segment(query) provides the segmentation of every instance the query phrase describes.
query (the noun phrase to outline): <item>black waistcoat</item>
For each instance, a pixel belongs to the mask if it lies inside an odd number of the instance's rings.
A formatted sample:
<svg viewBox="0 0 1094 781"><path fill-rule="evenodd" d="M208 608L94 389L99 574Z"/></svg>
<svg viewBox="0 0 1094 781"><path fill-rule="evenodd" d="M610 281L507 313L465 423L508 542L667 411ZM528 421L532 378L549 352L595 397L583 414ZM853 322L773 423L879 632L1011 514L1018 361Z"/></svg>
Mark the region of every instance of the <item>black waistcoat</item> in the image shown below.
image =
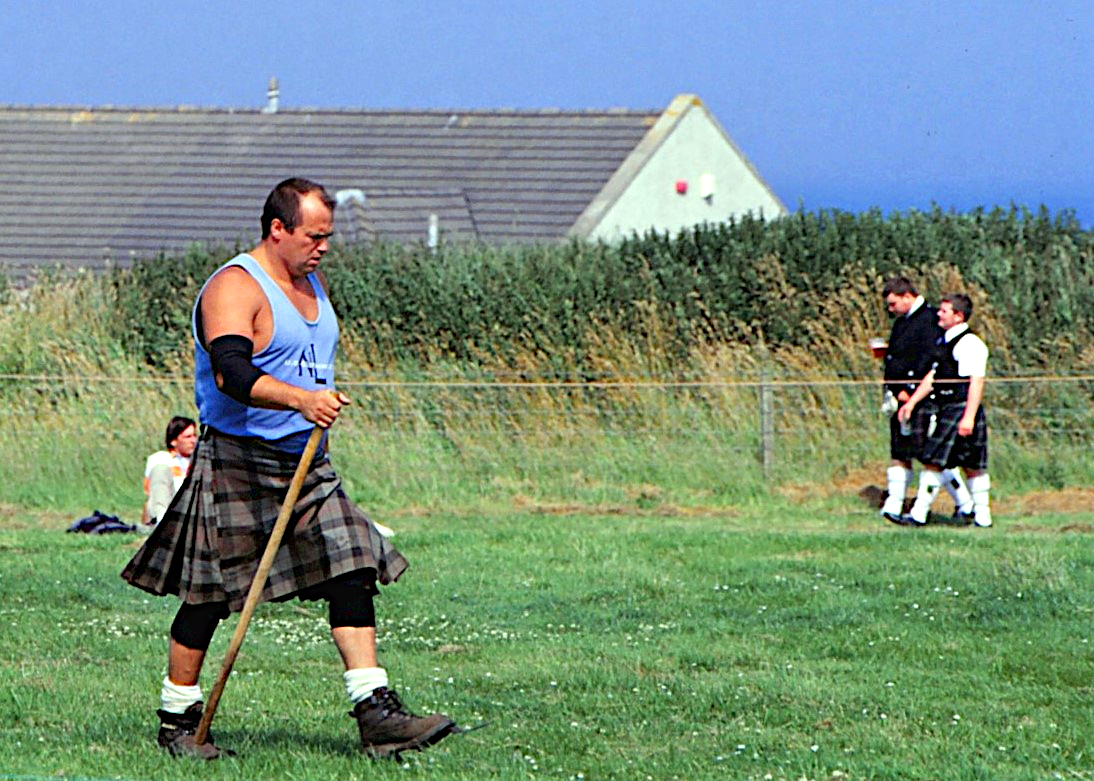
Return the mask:
<svg viewBox="0 0 1094 781"><path fill-rule="evenodd" d="M941 404L963 403L967 400L969 385L968 378L962 378L958 371L958 362L954 356L954 350L959 341L970 332L966 330L947 343L943 340L938 346L934 378L935 382L931 394L931 398ZM965 380L962 382L952 382L955 380ZM941 380L949 382L939 382Z"/></svg>
<svg viewBox="0 0 1094 781"><path fill-rule="evenodd" d="M885 359L884 377L888 387L894 394L904 391L912 393L931 368L936 350L937 341L944 334L937 322L937 314L935 308L926 303L909 316L899 316L894 320Z"/></svg>

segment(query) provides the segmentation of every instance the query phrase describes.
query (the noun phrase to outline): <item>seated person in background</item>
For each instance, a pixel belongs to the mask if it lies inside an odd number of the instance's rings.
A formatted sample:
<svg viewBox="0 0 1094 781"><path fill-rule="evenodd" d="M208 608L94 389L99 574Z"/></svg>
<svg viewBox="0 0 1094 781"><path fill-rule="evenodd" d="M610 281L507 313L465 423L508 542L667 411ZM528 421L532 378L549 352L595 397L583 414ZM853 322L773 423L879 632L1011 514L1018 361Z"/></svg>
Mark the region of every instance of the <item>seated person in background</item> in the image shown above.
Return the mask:
<svg viewBox="0 0 1094 781"><path fill-rule="evenodd" d="M190 462L197 443L196 425L194 420L181 416L175 416L169 421L165 435L166 450L154 453L147 458L144 476L144 490L147 498L142 519L144 523L155 524L162 516L174 495L181 486L190 469Z"/></svg>
<svg viewBox="0 0 1094 781"><path fill-rule="evenodd" d="M142 524L154 525L160 520L175 494L182 485L190 469L191 459L197 444L196 422L188 417L174 416L168 424L165 435L165 444L168 450L155 452L147 458L144 476L144 488L147 499L142 514ZM379 522L373 521L378 531L386 538L395 537L395 531Z"/></svg>

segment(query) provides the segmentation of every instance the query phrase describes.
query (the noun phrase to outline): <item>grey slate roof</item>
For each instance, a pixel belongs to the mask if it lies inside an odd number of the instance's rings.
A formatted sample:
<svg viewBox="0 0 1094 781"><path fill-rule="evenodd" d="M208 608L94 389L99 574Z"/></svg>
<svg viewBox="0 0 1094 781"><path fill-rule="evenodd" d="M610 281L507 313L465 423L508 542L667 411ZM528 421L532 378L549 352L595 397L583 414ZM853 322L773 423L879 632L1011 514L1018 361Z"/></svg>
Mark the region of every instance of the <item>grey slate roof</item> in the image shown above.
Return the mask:
<svg viewBox="0 0 1094 781"><path fill-rule="evenodd" d="M583 211L659 117L662 111L600 110L584 111L290 110L268 113L259 110L0 107L0 268L14 275L36 267L56 265L98 267L164 251L179 252L194 242L250 246L258 237L258 220L266 193L282 178L298 175L316 179L332 190L359 189L365 194L365 204L350 203L336 215L336 228L349 238L379 236L399 242L426 241L429 214L437 214L444 238L472 238L494 243L554 241L566 235Z"/></svg>

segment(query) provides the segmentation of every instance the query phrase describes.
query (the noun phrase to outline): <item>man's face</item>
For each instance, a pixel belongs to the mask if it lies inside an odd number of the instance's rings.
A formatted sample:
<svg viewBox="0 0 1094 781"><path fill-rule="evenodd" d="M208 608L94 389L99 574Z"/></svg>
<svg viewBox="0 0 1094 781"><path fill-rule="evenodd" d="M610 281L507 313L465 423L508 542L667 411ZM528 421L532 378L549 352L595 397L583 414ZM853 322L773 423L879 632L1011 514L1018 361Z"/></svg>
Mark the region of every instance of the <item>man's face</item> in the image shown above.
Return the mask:
<svg viewBox="0 0 1094 781"><path fill-rule="evenodd" d="M901 294L889 293L885 298L887 308L890 313L899 316L907 315L918 296L910 293Z"/></svg>
<svg viewBox="0 0 1094 781"><path fill-rule="evenodd" d="M938 324L945 330L947 330L965 321L961 314L954 311L951 303L947 301L943 301L939 306L938 315Z"/></svg>
<svg viewBox="0 0 1094 781"><path fill-rule="evenodd" d="M279 249L283 260L293 277L302 277L316 270L322 257L329 248L329 240L333 231L333 214L316 193L309 193L301 197L298 209L298 224L291 232L283 229L280 233Z"/></svg>
<svg viewBox="0 0 1094 781"><path fill-rule="evenodd" d="M184 457L191 457L196 447L197 438L195 426L190 425L182 431L176 439L172 441L171 445L178 454Z"/></svg>

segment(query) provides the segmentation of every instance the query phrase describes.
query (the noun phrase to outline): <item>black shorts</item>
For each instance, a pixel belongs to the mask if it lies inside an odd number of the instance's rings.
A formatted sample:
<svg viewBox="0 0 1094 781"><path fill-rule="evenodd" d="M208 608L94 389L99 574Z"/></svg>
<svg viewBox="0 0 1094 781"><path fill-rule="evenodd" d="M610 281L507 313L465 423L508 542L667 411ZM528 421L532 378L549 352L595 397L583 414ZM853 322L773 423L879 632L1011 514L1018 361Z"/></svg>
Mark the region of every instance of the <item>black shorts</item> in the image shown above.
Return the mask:
<svg viewBox="0 0 1094 781"><path fill-rule="evenodd" d="M893 460L904 462L911 462L918 458L921 448L914 434L905 435L900 432L900 424L895 413L890 418L890 455Z"/></svg>

